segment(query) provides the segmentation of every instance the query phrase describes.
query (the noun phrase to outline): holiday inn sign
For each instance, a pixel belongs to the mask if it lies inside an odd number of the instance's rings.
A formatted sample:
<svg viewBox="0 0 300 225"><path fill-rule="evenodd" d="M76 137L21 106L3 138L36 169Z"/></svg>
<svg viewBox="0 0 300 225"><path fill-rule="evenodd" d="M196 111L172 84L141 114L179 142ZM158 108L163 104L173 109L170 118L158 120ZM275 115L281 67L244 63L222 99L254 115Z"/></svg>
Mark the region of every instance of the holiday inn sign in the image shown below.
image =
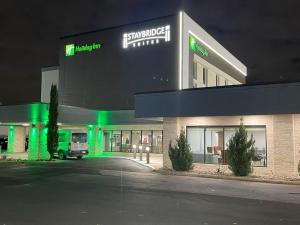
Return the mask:
<svg viewBox="0 0 300 225"><path fill-rule="evenodd" d="M73 56L77 53L82 52L91 52L95 50L100 49L102 46L102 44L98 43L93 43L91 44L78 45L74 44L67 44L65 47L65 56Z"/></svg>

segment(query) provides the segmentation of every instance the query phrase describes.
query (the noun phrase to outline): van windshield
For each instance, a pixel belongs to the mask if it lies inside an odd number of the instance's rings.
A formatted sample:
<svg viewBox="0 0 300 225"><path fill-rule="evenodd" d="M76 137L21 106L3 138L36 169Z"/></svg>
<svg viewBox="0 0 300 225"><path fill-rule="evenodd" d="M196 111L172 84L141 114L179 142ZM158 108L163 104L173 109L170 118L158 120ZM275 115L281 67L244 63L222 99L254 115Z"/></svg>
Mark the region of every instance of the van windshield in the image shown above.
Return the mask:
<svg viewBox="0 0 300 225"><path fill-rule="evenodd" d="M72 133L72 142L77 143L86 143L87 141L87 134L85 133Z"/></svg>

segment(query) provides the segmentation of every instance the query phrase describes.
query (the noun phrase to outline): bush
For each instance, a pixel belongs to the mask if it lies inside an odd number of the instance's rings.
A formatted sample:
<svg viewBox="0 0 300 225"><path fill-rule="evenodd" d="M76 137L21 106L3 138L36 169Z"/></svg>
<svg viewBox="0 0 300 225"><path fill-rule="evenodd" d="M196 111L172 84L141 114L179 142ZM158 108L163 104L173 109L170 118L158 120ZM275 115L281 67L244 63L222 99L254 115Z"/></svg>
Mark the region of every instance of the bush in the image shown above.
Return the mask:
<svg viewBox="0 0 300 225"><path fill-rule="evenodd" d="M254 154L254 144L255 142L252 135L250 139L248 141L248 134L242 122L239 128L231 138L230 138L228 146L228 159L229 169L237 176L247 176L251 171L251 160Z"/></svg>
<svg viewBox="0 0 300 225"><path fill-rule="evenodd" d="M191 151L186 139L185 134L185 133L182 129L179 136L176 140L176 142L177 142L175 146L172 146L171 140L169 146L169 156L172 163L172 166L174 170L179 171L188 171L193 168L192 167L192 163L193 159Z"/></svg>

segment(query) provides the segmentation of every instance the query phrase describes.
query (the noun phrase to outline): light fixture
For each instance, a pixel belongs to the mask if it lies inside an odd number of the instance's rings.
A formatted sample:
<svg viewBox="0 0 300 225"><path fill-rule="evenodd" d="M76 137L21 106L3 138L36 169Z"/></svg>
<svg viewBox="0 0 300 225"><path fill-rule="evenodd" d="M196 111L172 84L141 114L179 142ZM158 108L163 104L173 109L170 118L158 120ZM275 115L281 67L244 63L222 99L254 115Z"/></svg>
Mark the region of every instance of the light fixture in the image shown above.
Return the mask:
<svg viewBox="0 0 300 225"><path fill-rule="evenodd" d="M150 151L150 147L148 146L144 149L148 152Z"/></svg>
<svg viewBox="0 0 300 225"><path fill-rule="evenodd" d="M134 149L138 148L137 147L134 143L133 148Z"/></svg>
<svg viewBox="0 0 300 225"><path fill-rule="evenodd" d="M21 123L23 124L21 125L26 127L30 125L29 123Z"/></svg>
<svg viewBox="0 0 300 225"><path fill-rule="evenodd" d="M58 121L57 126L61 126L63 124L59 122Z"/></svg>
<svg viewBox="0 0 300 225"><path fill-rule="evenodd" d="M143 148L143 146L141 144L139 147L139 150L142 150Z"/></svg>

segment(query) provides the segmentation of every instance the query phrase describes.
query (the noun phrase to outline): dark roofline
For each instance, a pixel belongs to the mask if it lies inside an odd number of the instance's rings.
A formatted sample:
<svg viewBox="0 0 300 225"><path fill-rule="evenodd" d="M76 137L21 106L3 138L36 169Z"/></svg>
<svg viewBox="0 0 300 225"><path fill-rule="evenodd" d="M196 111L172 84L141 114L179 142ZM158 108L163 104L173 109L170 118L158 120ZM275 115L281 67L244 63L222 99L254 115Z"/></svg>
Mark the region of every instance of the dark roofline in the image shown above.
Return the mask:
<svg viewBox="0 0 300 225"><path fill-rule="evenodd" d="M179 90L177 89L168 90L158 91L142 92L138 92L133 95L147 94L162 93L176 92L180 91L185 92L197 90L204 90L202 91L209 89L214 89L233 88L245 87L258 86L267 85L286 84L293 84L300 83L300 80L288 80L286 81L267 82L256 82L245 84L241 84L222 86L216 86L201 88L191 88Z"/></svg>
<svg viewBox="0 0 300 225"><path fill-rule="evenodd" d="M50 71L55 70L59 70L59 66L57 65L53 65L55 66L43 66L41 69L42 72Z"/></svg>
<svg viewBox="0 0 300 225"><path fill-rule="evenodd" d="M161 19L169 17L175 16L179 13L170 14L165 16L164 16L148 19L143 20L135 22L124 24L108 27L94 30L83 32L73 34L62 36L61 35L60 39L64 39L74 37L88 34L93 33L109 30L114 29L131 25L133 25L150 21L155 20Z"/></svg>

